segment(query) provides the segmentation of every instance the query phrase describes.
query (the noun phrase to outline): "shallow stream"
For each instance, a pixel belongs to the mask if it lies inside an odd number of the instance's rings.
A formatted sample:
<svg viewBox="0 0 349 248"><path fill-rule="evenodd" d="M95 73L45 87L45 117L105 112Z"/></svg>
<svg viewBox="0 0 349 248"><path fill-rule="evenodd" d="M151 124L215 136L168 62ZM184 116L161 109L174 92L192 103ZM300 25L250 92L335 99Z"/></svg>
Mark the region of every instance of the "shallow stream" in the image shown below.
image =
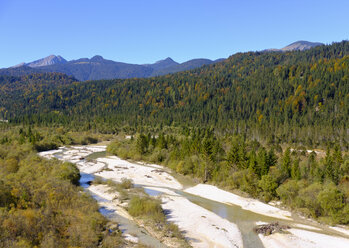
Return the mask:
<svg viewBox="0 0 349 248"><path fill-rule="evenodd" d="M294 226L298 224L302 224L321 229L315 232L346 237L333 230L311 221L296 218L296 220L286 220L274 218L259 214L243 209L239 206L231 204L227 204L214 201L187 193L181 190L167 188L177 193L186 198L193 203L202 207L237 225L242 235L243 243L244 247L249 248L263 248L263 245L257 234L253 230L256 225L256 222L274 222L278 221L279 223ZM117 222L120 226L119 228L124 232L132 235L138 237L140 243L153 247L165 247L164 245L147 233L145 229L139 227L133 222L121 216L115 212L102 207L100 211L102 214L111 220ZM195 186L194 182L187 178L172 172L165 168L165 170L173 175L184 187ZM94 178L92 174L81 173L80 184L87 191L90 183ZM155 190L156 186L151 189L146 188L142 185L134 185L137 187L142 187L146 193L152 196L158 196L162 194L162 192ZM105 151L103 152L95 152L89 155L84 159L91 160L107 156ZM93 197L99 202L108 201L90 192ZM62 153L57 153L53 156L61 160L62 156ZM144 166L148 165L140 164ZM301 227L296 227L301 229Z"/></svg>
<svg viewBox="0 0 349 248"><path fill-rule="evenodd" d="M107 218L112 221L118 223L120 230L124 233L129 234L138 238L139 242L147 246L160 248L167 247L158 240L149 235L145 229L140 227L132 221L120 215L116 211L103 207L102 206L99 210L101 214L102 214ZM94 180L94 176L90 174L84 173L80 173L81 177L79 181L81 187L83 187L86 191L90 185L90 183ZM95 200L100 203L107 202L109 201L99 196L89 191L88 191Z"/></svg>

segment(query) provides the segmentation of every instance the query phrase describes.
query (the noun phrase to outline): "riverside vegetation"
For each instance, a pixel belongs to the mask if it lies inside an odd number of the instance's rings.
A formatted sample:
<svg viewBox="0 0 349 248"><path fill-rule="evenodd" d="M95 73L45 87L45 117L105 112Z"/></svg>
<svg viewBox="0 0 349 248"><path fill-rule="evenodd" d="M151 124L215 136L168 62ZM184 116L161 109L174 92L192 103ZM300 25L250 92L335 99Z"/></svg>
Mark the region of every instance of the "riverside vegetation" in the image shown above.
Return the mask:
<svg viewBox="0 0 349 248"><path fill-rule="evenodd" d="M0 123L0 243L0 247L95 247L107 248L118 247L145 247L127 242L121 236L121 231L116 228L104 217L98 211L99 207L93 199L78 186L80 176L79 171L74 164L57 160L47 160L38 156L36 152L55 149L63 145L85 145L112 138L111 135L76 132L70 132L63 128L49 128L13 127L5 123ZM159 240L171 242L176 247L190 247L176 225L168 222L159 201L148 196L138 188L133 188L132 181L126 180L119 184L109 180L105 182L97 179L93 183L105 183L113 190L118 191L120 200L128 203L127 209L139 225L146 226L147 230Z"/></svg>
<svg viewBox="0 0 349 248"><path fill-rule="evenodd" d="M123 246L127 243L122 239L119 229L111 233L107 230L108 222L98 211L98 204L78 186L79 176L79 171L73 164L56 160L47 160L40 158L37 154L38 149L51 149L63 142L50 142L46 144L42 134L35 130L25 130L18 128L8 128L1 127L0 138L0 247L24 248L29 247L108 247ZM74 133L69 141L75 144ZM45 133L47 139L52 138L49 133Z"/></svg>
<svg viewBox="0 0 349 248"><path fill-rule="evenodd" d="M210 182L231 190L240 189L253 197L257 197L266 202L279 199L288 207L299 210L306 215L327 223L349 224L349 159L348 154L343 155L339 146L327 149L326 153L317 155L315 151L308 151L303 147L298 147L293 151L289 148L283 148L277 143L268 143L264 145L255 140L251 141L242 136L221 136L208 129L185 129L181 134L171 135L160 134L157 136L140 134L131 139L124 140L120 139L113 142L108 146L107 151L124 159L144 160L153 163L162 164L182 174L193 176L203 182Z"/></svg>

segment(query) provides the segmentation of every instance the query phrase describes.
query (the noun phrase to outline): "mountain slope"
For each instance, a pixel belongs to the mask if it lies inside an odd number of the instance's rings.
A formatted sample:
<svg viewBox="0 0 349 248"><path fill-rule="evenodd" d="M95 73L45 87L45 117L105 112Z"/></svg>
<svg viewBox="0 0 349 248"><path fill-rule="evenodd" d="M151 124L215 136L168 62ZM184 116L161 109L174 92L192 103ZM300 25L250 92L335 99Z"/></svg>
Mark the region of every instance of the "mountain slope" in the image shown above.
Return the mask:
<svg viewBox="0 0 349 248"><path fill-rule="evenodd" d="M21 76L30 74L35 73L40 73L45 72L37 68L33 68L28 66L24 64L25 65L10 67L11 68L0 69L0 75L15 76Z"/></svg>
<svg viewBox="0 0 349 248"><path fill-rule="evenodd" d="M297 50L302 51L310 49L314 47L323 45L325 44L317 42L301 41L297 41L281 49L283 51L293 51Z"/></svg>
<svg viewBox="0 0 349 248"><path fill-rule="evenodd" d="M33 74L20 76L20 77L4 75L0 75L0 112L4 111L9 108L7 104L15 104L24 100L27 94L33 94L39 93L36 98L29 101L24 104L30 106L30 102L40 102L41 97L40 96L41 93L51 91L56 89L60 86L66 85L70 85L78 80L74 78L61 73L35 73ZM0 120L2 116L4 113L0 113Z"/></svg>
<svg viewBox="0 0 349 248"><path fill-rule="evenodd" d="M47 66L57 64L63 64L68 62L65 59L60 56L50 55L50 56L34 61L27 64L26 65L33 68Z"/></svg>
<svg viewBox="0 0 349 248"><path fill-rule="evenodd" d="M179 64L178 63L174 65L164 68L156 70L152 73L152 76L166 75L166 74L178 72L188 70L194 69L200 67L204 65L208 65L214 63L216 63L215 62L208 59L195 59Z"/></svg>

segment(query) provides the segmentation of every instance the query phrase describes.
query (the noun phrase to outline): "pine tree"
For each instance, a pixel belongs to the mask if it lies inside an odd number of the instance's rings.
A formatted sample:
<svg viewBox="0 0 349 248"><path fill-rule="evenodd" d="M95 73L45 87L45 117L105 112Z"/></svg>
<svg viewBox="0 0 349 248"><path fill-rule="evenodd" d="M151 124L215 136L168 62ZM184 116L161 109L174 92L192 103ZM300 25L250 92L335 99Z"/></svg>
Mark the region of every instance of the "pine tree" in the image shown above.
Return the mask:
<svg viewBox="0 0 349 248"><path fill-rule="evenodd" d="M282 160L281 167L281 172L283 175L285 180L291 176L291 155L290 148L287 148L285 152L284 153Z"/></svg>

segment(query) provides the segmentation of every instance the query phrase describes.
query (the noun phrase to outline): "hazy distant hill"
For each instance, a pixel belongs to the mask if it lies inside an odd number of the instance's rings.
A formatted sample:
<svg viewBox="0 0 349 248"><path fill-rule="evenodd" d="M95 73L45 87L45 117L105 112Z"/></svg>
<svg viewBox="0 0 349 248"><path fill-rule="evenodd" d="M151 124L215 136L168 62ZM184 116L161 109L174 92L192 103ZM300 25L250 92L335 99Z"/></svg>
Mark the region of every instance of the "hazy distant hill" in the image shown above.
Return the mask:
<svg viewBox="0 0 349 248"><path fill-rule="evenodd" d="M176 62L171 58L169 57L163 60L158 61L153 64L146 64L145 66L152 68L154 71L165 70L167 68L177 66L180 64Z"/></svg>
<svg viewBox="0 0 349 248"><path fill-rule="evenodd" d="M48 66L40 67L41 70L52 72L59 72L74 76L76 79L83 81L87 80L104 79L110 79L117 78L121 79L139 77L147 77L152 73L153 69L140 65L130 64L112 61L113 60L107 60L100 56L95 56L90 59L84 58L70 61L64 64L56 64Z"/></svg>
<svg viewBox="0 0 349 248"><path fill-rule="evenodd" d="M196 68L217 62L222 60L213 61L206 59L195 59L180 64L169 58L164 59L152 64L146 64L142 65L117 62L111 60L107 60L100 56L95 56L90 59L86 58L82 58L77 60L67 61L60 56L50 55L51 56L28 63L23 63L10 68L0 69L0 75L23 76L31 73L54 72L60 72L74 77L81 81L89 80L108 79L144 78L154 76L162 75Z"/></svg>
<svg viewBox="0 0 349 248"><path fill-rule="evenodd" d="M269 52L275 52L295 51L297 50L302 51L310 49L317 46L323 45L325 44L317 42L301 41L297 41L295 42L290 44L280 49L273 48L264 50L262 51Z"/></svg>
<svg viewBox="0 0 349 248"><path fill-rule="evenodd" d="M152 76L166 75L167 74L172 73L189 70L194 69L200 67L204 65L207 65L221 61L222 60L217 60L213 61L208 59L194 59L183 63L179 64L178 63L174 65L166 67L162 69L154 70L154 73L153 71Z"/></svg>

